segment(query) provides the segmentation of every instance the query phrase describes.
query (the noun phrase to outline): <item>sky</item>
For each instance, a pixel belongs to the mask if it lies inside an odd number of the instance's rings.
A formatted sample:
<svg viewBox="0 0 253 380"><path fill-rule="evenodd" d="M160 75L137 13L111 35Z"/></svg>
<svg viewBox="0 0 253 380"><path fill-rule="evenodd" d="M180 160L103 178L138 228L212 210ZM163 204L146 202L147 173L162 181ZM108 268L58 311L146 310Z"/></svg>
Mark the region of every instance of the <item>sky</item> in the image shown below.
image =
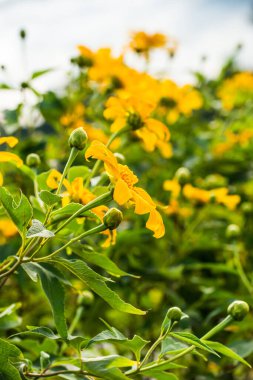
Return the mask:
<svg viewBox="0 0 253 380"><path fill-rule="evenodd" d="M178 53L173 61L168 64L161 55L157 55L151 68L152 72L159 72L166 64L168 75L179 83L192 82L192 71L200 70L209 76L215 76L226 58L230 56L238 43L242 43L244 47L239 56L239 61L243 68L252 70L253 62L253 0L0 0L0 64L7 66L7 71L4 75L0 73L0 81L8 79L11 83L15 84L26 79L30 72L53 66L56 71L37 81L38 89L59 88L64 82L64 73L68 67L70 58L76 54L76 45L83 44L95 49L104 46L111 46L116 54L127 44L130 31L142 30L149 32L162 32L177 39L179 43ZM27 60L22 59L20 39L18 35L21 27L27 30L26 50ZM0 108L11 101L18 101L18 94L9 94L5 91L0 93ZM142 63L130 57L130 64L137 67ZM200 58L204 56L208 57L205 62Z"/></svg>

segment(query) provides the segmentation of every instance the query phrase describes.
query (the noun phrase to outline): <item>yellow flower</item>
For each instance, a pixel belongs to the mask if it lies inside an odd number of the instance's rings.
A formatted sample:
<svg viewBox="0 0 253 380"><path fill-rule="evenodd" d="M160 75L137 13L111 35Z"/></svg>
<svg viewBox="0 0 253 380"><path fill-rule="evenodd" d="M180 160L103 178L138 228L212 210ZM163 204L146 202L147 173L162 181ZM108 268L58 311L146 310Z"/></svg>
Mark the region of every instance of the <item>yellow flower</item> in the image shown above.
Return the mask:
<svg viewBox="0 0 253 380"><path fill-rule="evenodd" d="M10 219L6 218L2 218L1 220L0 218L0 245L2 245L6 243L7 239L17 234L18 231L16 226L15 225Z"/></svg>
<svg viewBox="0 0 253 380"><path fill-rule="evenodd" d="M181 186L176 179L172 179L174 180L168 180L164 181L164 182L163 186L165 191L170 191L171 193L171 197L175 199L176 198L178 197L181 191Z"/></svg>
<svg viewBox="0 0 253 380"><path fill-rule="evenodd" d="M84 123L85 106L81 103L77 103L77 104L71 107L72 109L63 115L62 115L60 119L60 123L65 127L73 129L77 128L83 125Z"/></svg>
<svg viewBox="0 0 253 380"><path fill-rule="evenodd" d="M105 145L98 141L93 141L87 150L85 156L87 160L90 157L100 160L104 162L105 169L115 186L114 191L113 198L119 205L123 205L127 203L132 203L135 207L135 213L139 215L149 213L149 217L146 224L146 227L154 232L154 237L159 238L163 236L165 232L164 225L160 214L156 209L156 205L146 191L134 185L138 182L137 176L129 169L127 165L122 165L118 163L116 158L112 153Z"/></svg>
<svg viewBox="0 0 253 380"><path fill-rule="evenodd" d="M146 150L152 152L155 148L159 149L164 157L169 158L172 154L172 150L171 146L168 142L170 138L170 133L167 127L161 122L151 117L151 114L157 105L153 102L139 99L124 92L121 97L111 97L108 99L104 113L105 118L114 120L111 126L111 130L115 132L127 126L130 126L134 132L143 142Z"/></svg>
<svg viewBox="0 0 253 380"><path fill-rule="evenodd" d="M228 189L226 188L218 188L210 191L210 197L214 196L217 203L219 203L225 205L228 209L233 210L235 209L238 204L239 204L241 199L240 196L236 195L228 195Z"/></svg>
<svg viewBox="0 0 253 380"><path fill-rule="evenodd" d="M165 80L160 82L160 84L156 93L158 104L159 105L158 110L163 114L167 115L167 120L169 124L175 123L178 119L180 115L190 116L194 110L201 108L203 101L200 93L196 90L190 85L185 85L181 87L177 86L173 81L169 80Z"/></svg>
<svg viewBox="0 0 253 380"><path fill-rule="evenodd" d="M66 191L62 193L62 205L64 206L70 203L71 201L76 203L80 203L84 205L88 203L96 198L96 196L83 186L83 178L77 177L70 183L66 178L63 182L63 184L66 189ZM61 178L61 173L54 169L52 169L48 177L46 182L48 186L52 189L58 189L58 184ZM112 244L115 244L116 240L116 229L112 231L108 230L101 232L108 237L102 246L107 247ZM106 205L102 205L96 207L90 210L100 219L102 223L104 216L109 209Z"/></svg>
<svg viewBox="0 0 253 380"><path fill-rule="evenodd" d="M253 100L253 74L249 72L242 72L237 74L236 74L230 78L226 79L220 87L218 91L218 96L221 100L223 106L226 110L230 110L237 106L241 106L248 102Z"/></svg>
<svg viewBox="0 0 253 380"><path fill-rule="evenodd" d="M195 187L194 187L190 184L186 184L183 189L183 193L186 198L191 200L195 200L200 202L205 203L209 202L210 198L210 194L209 191Z"/></svg>
<svg viewBox="0 0 253 380"><path fill-rule="evenodd" d="M142 31L138 32L136 32L132 33L132 39L129 46L133 50L138 53L147 53L152 49L165 47L167 42L167 38L164 34L158 33L152 34L148 34Z"/></svg>
<svg viewBox="0 0 253 380"><path fill-rule="evenodd" d="M23 161L15 154L10 152L2 151L0 153L0 162L9 162L13 163L18 167L20 167L23 163ZM15 146L18 142L18 139L14 137L10 136L12 137L0 137L0 145L4 144L5 143L11 147L11 148ZM0 186L2 186L3 182L3 177L1 173L0 174Z"/></svg>

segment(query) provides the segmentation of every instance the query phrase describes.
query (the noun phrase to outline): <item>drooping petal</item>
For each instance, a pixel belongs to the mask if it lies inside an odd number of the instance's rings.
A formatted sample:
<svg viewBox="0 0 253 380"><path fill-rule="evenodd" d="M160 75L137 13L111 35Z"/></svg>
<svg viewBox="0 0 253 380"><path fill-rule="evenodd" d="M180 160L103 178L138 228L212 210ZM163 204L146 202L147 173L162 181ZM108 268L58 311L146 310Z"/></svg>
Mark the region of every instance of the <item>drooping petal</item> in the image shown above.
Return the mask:
<svg viewBox="0 0 253 380"><path fill-rule="evenodd" d="M156 209L152 209L150 212L149 218L148 219L146 225L147 228L154 232L153 236L156 238L161 238L165 233L165 229L162 218L160 214Z"/></svg>

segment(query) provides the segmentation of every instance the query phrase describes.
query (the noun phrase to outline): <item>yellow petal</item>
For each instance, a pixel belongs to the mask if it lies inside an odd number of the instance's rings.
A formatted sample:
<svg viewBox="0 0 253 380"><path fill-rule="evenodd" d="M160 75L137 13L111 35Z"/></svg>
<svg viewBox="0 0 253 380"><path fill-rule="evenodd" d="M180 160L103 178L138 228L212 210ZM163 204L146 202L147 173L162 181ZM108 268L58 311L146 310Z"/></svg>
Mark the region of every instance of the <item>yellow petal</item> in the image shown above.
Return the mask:
<svg viewBox="0 0 253 380"><path fill-rule="evenodd" d="M132 196L132 194L129 188L126 183L122 179L118 179L115 186L113 197L116 202L120 205L122 205L128 201Z"/></svg>
<svg viewBox="0 0 253 380"><path fill-rule="evenodd" d="M154 232L153 236L156 238L161 238L165 233L165 229L162 218L158 211L156 209L152 209L154 210L151 210L146 226L147 228Z"/></svg>
<svg viewBox="0 0 253 380"><path fill-rule="evenodd" d="M10 136L11 137L1 137L0 140L0 145L6 143L11 147L13 147L18 143L18 139L14 137Z"/></svg>
<svg viewBox="0 0 253 380"><path fill-rule="evenodd" d="M0 173L0 186L4 185L3 184L3 176L1 172Z"/></svg>
<svg viewBox="0 0 253 380"><path fill-rule="evenodd" d="M10 152L0 152L0 162L11 162L15 163L18 167L22 166L23 162L17 155Z"/></svg>

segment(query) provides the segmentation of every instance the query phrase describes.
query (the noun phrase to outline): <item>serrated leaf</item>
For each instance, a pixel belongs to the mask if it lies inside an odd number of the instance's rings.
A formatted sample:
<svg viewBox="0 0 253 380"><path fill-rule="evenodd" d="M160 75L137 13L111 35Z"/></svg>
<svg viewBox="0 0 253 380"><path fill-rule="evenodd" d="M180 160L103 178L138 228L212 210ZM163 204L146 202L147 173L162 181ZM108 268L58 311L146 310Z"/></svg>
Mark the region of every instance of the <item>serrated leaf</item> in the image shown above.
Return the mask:
<svg viewBox="0 0 253 380"><path fill-rule="evenodd" d="M87 264L80 260L75 260L55 259L50 261L57 263L62 266L82 281L85 285L91 289L102 298L113 308L120 311L133 314L142 315L146 314L145 312L125 302L112 290L107 286L102 276L98 275L97 273L87 266Z"/></svg>
<svg viewBox="0 0 253 380"><path fill-rule="evenodd" d="M57 340L62 338L58 335L54 334L54 332L50 329L46 327L41 327L27 326L28 331L25 331L11 335L11 338L13 338L17 336L27 336L31 338L48 338L53 340Z"/></svg>
<svg viewBox="0 0 253 380"><path fill-rule="evenodd" d="M204 340L202 341L214 350L225 356L238 361L247 366L251 369L251 365L245 360L239 356L239 355L229 348L218 342Z"/></svg>
<svg viewBox="0 0 253 380"><path fill-rule="evenodd" d="M54 272L55 271L50 271L50 266L47 265L46 267L36 263L28 263L23 265L24 268L28 267L32 272L32 270L40 277L42 287L49 302L50 303L54 319L57 331L63 339L67 339L68 335L67 327L64 312L65 308L64 303L65 296L64 289L58 277Z"/></svg>
<svg viewBox="0 0 253 380"><path fill-rule="evenodd" d="M53 232L46 229L46 228L39 220L35 219L32 220L32 225L28 230L26 236L28 238L38 237L49 238L55 236Z"/></svg>
<svg viewBox="0 0 253 380"><path fill-rule="evenodd" d="M190 345L194 345L194 346L199 348L205 351L207 351L219 357L219 355L210 347L197 337L193 334L186 332L179 332L175 333L170 333L170 337L171 336L174 338L184 342Z"/></svg>
<svg viewBox="0 0 253 380"><path fill-rule="evenodd" d="M18 360L17 359L21 357L21 352L15 345L11 344L5 340L1 339L0 340L0 370L1 370L0 374L4 376L4 380L21 380L21 377L18 370L16 369L12 363L13 358L14 359Z"/></svg>
<svg viewBox="0 0 253 380"><path fill-rule="evenodd" d="M54 194L47 190L42 190L39 194L40 199L47 205L50 206L54 205L60 202L61 202L62 198L61 196Z"/></svg>
<svg viewBox="0 0 253 380"><path fill-rule="evenodd" d="M21 236L24 237L27 225L28 225L32 217L33 213L32 208L28 200L22 192L20 198L17 202L14 199L7 189L3 187L0 187L0 199L5 210L16 226Z"/></svg>

